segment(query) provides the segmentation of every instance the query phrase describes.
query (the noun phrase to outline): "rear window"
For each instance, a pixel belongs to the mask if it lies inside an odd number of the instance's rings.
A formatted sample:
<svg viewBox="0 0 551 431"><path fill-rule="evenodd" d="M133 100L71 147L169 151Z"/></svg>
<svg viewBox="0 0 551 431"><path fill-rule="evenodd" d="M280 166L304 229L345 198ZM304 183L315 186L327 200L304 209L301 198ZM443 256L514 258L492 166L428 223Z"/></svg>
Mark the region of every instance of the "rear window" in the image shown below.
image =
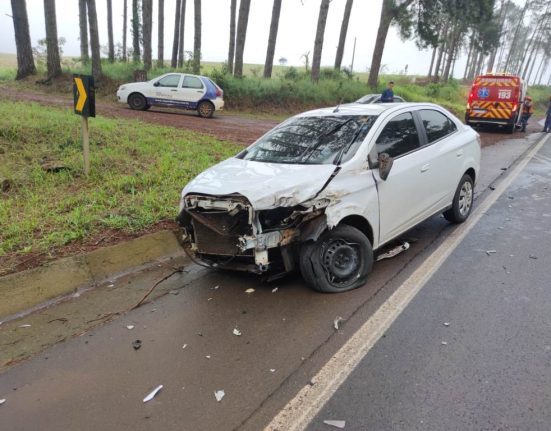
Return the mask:
<svg viewBox="0 0 551 431"><path fill-rule="evenodd" d="M427 135L428 143L434 142L444 137L453 133L457 130L457 127L453 121L439 111L431 110L420 110L419 113Z"/></svg>

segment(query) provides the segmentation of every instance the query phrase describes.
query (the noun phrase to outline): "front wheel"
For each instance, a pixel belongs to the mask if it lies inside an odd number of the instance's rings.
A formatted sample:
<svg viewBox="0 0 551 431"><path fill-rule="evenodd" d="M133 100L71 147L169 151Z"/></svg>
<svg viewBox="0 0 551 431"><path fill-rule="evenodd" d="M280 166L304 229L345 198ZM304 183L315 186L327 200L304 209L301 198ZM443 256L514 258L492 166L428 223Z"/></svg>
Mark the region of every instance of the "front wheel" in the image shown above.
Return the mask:
<svg viewBox="0 0 551 431"><path fill-rule="evenodd" d="M335 293L348 291L357 288L364 284L373 264L373 254L372 247L367 237L359 230L351 226L341 225L323 234L317 241L305 243L301 249L300 258L300 267L301 273L307 284L315 290L326 293Z"/></svg>
<svg viewBox="0 0 551 431"><path fill-rule="evenodd" d="M141 94L137 93L134 93L130 95L128 99L128 103L131 109L136 110L144 110L148 109L147 101L145 97Z"/></svg>
<svg viewBox="0 0 551 431"><path fill-rule="evenodd" d="M206 118L211 118L213 115L215 110L214 106L211 102L205 101L201 101L203 102L200 102L197 108L198 113L201 117Z"/></svg>
<svg viewBox="0 0 551 431"><path fill-rule="evenodd" d="M451 208L443 213L444 217L449 221L456 224L463 223L469 216L472 208L474 193L473 181L470 175L465 174L461 179L454 196Z"/></svg>

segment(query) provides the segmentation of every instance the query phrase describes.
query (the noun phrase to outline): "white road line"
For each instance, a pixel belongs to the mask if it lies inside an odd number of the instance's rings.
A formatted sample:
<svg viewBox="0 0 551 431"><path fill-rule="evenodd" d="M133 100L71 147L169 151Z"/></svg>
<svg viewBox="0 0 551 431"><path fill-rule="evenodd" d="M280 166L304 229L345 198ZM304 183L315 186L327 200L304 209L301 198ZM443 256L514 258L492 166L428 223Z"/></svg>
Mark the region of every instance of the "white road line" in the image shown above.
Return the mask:
<svg viewBox="0 0 551 431"><path fill-rule="evenodd" d="M466 222L456 228L444 241L425 261L358 330L323 367L311 380L311 384L304 386L298 393L273 419L266 427L264 431L295 431L304 430L341 385L427 282L440 267L481 218L504 192L542 146L546 139L545 135L519 162L510 173L483 202L478 205Z"/></svg>

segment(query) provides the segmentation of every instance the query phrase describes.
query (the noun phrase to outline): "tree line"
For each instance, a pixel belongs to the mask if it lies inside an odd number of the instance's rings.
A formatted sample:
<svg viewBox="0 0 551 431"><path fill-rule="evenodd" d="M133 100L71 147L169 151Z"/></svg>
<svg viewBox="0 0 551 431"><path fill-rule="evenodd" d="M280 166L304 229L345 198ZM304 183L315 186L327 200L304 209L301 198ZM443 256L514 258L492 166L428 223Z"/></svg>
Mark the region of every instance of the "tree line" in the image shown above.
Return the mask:
<svg viewBox="0 0 551 431"><path fill-rule="evenodd" d="M541 83L551 61L551 3L547 0L527 0L520 7L510 0L382 0L382 8L369 73L368 86L377 87L388 30L393 26L397 28L403 40L414 40L419 48L433 50L427 79L434 82L446 82L456 74L456 60L463 53L467 55L467 64L462 78L470 80L482 72L503 71L520 75L526 79ZM131 58L136 65L142 62L145 70L152 68L152 29L153 0L131 0L130 13L131 47L127 46L128 1L123 0L123 28L119 59L125 62ZM85 63L91 62L92 73L97 80L101 80L102 70L96 0L79 0L79 19L81 60ZM228 72L237 77L243 76L243 59L251 0L234 0L230 0L229 40L227 64ZM36 73L31 43L25 0L11 0L18 64L16 80ZM44 0L48 80L61 75L61 65L58 42L55 0ZM174 68L182 68L186 62L184 48L184 28L187 0L176 0L174 15L174 30L170 66ZM312 80L319 81L326 23L332 0L320 0L310 73ZM271 79L282 4L282 0L273 0L272 11L263 76ZM194 12L194 30L193 51L188 53L188 61L193 73L200 74L201 60L201 31L202 23L201 0L193 0ZM353 9L353 0L346 0L334 65L335 70L341 70L350 17ZM157 0L158 12L157 67L164 67L164 0ZM113 34L113 13L112 0L106 0L107 12L107 60L112 63L116 60ZM304 55L307 65L310 53Z"/></svg>

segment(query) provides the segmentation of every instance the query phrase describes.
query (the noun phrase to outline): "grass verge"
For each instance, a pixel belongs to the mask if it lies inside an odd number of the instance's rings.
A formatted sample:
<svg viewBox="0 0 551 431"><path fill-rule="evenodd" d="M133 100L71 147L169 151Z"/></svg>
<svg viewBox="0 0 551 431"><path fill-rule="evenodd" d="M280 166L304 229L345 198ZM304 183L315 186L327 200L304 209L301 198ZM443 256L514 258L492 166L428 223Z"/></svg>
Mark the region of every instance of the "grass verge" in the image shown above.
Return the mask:
<svg viewBox="0 0 551 431"><path fill-rule="evenodd" d="M59 247L88 241L107 231L128 233L145 231L163 220L173 220L177 213L179 194L183 186L202 170L238 152L242 146L184 130L147 124L131 120L90 118L91 174L87 179L82 174L82 155L80 139L80 118L68 110L53 109L33 104L0 101L0 236L0 274L9 272L16 257L34 253L53 254ZM58 164L59 172L52 172L44 169Z"/></svg>

